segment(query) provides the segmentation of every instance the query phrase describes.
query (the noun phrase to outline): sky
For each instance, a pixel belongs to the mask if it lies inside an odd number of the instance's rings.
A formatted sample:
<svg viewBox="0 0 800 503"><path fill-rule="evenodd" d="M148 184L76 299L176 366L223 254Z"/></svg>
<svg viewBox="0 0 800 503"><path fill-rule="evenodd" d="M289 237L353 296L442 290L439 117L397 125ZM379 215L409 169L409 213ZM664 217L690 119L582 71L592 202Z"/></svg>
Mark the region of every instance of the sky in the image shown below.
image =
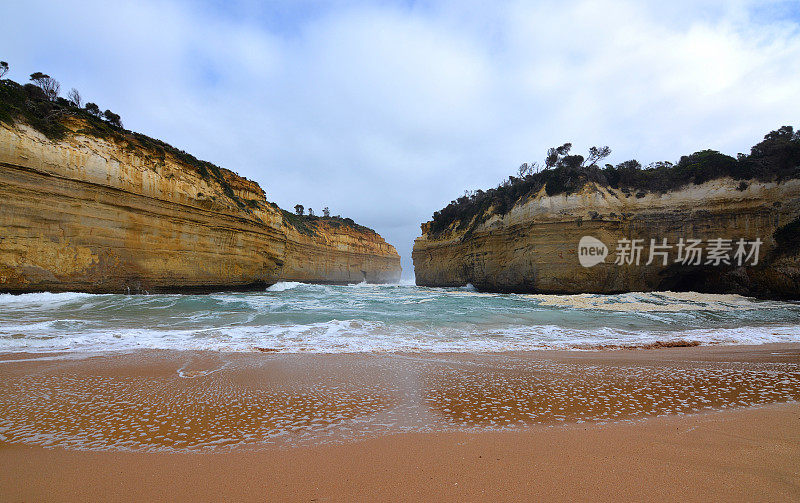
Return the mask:
<svg viewBox="0 0 800 503"><path fill-rule="evenodd" d="M323 207L375 229L401 253L405 278L414 277L410 250L423 222L466 190L494 187L525 162L542 161L547 148L569 141L580 154L593 145L609 145L613 152L607 162L676 160L682 155L709 148L732 154L745 152L767 132L784 125L800 126L800 1L699 0L493 1L223 1L27 1L4 2L0 7L0 58L12 66L8 77L23 83L36 70L60 80L63 93L75 86L85 99L120 114L125 127L160 139L258 182L271 200L288 209L299 203L320 213Z"/></svg>

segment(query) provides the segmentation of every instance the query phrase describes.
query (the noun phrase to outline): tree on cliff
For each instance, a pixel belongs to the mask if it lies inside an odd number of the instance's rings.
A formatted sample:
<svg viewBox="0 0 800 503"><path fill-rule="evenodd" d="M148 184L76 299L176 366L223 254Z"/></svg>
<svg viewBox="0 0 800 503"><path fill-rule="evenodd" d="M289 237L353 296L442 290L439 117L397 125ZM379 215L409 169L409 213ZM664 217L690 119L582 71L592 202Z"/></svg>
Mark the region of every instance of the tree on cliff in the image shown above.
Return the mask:
<svg viewBox="0 0 800 503"><path fill-rule="evenodd" d="M296 204L294 208L297 215L303 215L304 213L304 206L300 204Z"/></svg>
<svg viewBox="0 0 800 503"><path fill-rule="evenodd" d="M527 176L533 175L539 171L539 166L538 162L534 162L530 163L523 163L518 169L518 178L524 178ZM468 197L470 197L470 194L466 193L464 194Z"/></svg>
<svg viewBox="0 0 800 503"><path fill-rule="evenodd" d="M308 211L309 216L313 217L314 216L314 212L313 208L309 208Z"/></svg>
<svg viewBox="0 0 800 503"><path fill-rule="evenodd" d="M120 115L116 114L111 111L107 109L103 113L103 117L112 125L119 128L123 128Z"/></svg>
<svg viewBox="0 0 800 503"><path fill-rule="evenodd" d="M102 114L98 105L92 102L90 102L85 104L85 110L92 115L99 118L103 115Z"/></svg>
<svg viewBox="0 0 800 503"><path fill-rule="evenodd" d="M608 146L590 148L588 157L570 153L572 144L568 143L548 149L545 161L545 170L533 172L527 163L519 167L517 177L510 177L495 188L466 193L435 213L429 229L433 234L444 231L457 222L459 229L471 229L486 220L490 214L504 215L520 202L535 196L543 187L548 196L576 193L588 182L619 189L627 196L643 197L647 192L662 193L678 189L688 184L700 184L723 177L729 177L742 182L737 190L746 190L746 180L775 181L779 182L790 179L800 179L800 132L788 125L766 134L764 140L752 147L750 154L739 154L736 158L709 149L682 156L677 163L662 161L650 163L645 168L636 160L625 161L616 165L606 164L603 169L597 164L612 152Z"/></svg>
<svg viewBox="0 0 800 503"><path fill-rule="evenodd" d="M71 88L67 95L67 99L75 106L79 108L82 107L82 98L79 92L76 88Z"/></svg>
<svg viewBox="0 0 800 503"><path fill-rule="evenodd" d="M30 80L40 87L50 101L55 101L60 92L60 83L55 79L41 72L35 72L30 75Z"/></svg>
<svg viewBox="0 0 800 503"><path fill-rule="evenodd" d="M589 156L585 161L583 165L586 166L591 166L595 165L603 159L607 157L611 154L611 150L609 146L598 147L594 146L589 149Z"/></svg>
<svg viewBox="0 0 800 503"><path fill-rule="evenodd" d="M323 214L325 218L330 218L330 210L327 206L323 208Z"/></svg>
<svg viewBox="0 0 800 503"><path fill-rule="evenodd" d="M745 162L745 171L749 171L759 178L766 179L776 176L780 179L789 178L795 173L800 172L800 130L795 132L793 126L784 126L765 135L764 140L752 147L750 155L745 157L740 163Z"/></svg>
<svg viewBox="0 0 800 503"><path fill-rule="evenodd" d="M568 155L571 149L572 145L571 143L566 143L559 147L550 148L547 153L545 164L546 168L550 169L555 167L563 157Z"/></svg>
<svg viewBox="0 0 800 503"><path fill-rule="evenodd" d="M8 63L4 61L0 61L0 78L2 78L8 73L9 69L9 65Z"/></svg>

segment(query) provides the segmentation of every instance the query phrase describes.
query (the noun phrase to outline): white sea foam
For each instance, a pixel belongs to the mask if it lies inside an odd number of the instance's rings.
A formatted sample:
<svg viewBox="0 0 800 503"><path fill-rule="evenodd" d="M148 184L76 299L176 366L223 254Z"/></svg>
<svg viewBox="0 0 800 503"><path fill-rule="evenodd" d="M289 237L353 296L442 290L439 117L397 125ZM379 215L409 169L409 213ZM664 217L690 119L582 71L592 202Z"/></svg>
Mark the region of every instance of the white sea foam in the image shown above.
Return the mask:
<svg viewBox="0 0 800 503"><path fill-rule="evenodd" d="M40 293L10 294L0 294L0 309L4 306L27 306L50 305L62 304L91 298L98 296L86 293L68 292L57 293L45 292Z"/></svg>
<svg viewBox="0 0 800 503"><path fill-rule="evenodd" d="M44 293L18 296L0 295L0 352L94 351L152 349L339 353L344 352L414 352L507 351L541 349L582 349L601 346L641 346L658 342L695 341L705 344L759 344L773 342L800 342L800 304L758 301L741 296L667 292L572 296L491 294L462 289L431 289L399 284L338 286L283 282L275 284L266 292L136 296Z"/></svg>
<svg viewBox="0 0 800 503"><path fill-rule="evenodd" d="M647 311L654 311L673 312L706 310L719 311L780 308L785 307L787 303L762 301L734 294L701 294L694 292L633 292L616 295L589 294L565 295L524 294L525 298L536 300L542 305L583 309L638 312Z"/></svg>
<svg viewBox="0 0 800 503"><path fill-rule="evenodd" d="M280 292L293 289L305 283L289 281L291 282L279 282L272 285L265 290L273 292Z"/></svg>
<svg viewBox="0 0 800 503"><path fill-rule="evenodd" d="M94 331L48 338L0 339L0 351L21 352L130 350L135 349L159 349L328 353L391 352L488 352L548 349L586 349L611 346L634 347L660 342L695 341L705 344L756 344L790 342L800 342L800 326L752 327L674 331L629 331L608 328L589 330L567 329L555 326L515 326L490 328L480 332L463 327L439 329L435 331L405 326L390 326L383 323L358 320L332 320L327 322L304 325L248 326L201 330L174 330L130 329Z"/></svg>

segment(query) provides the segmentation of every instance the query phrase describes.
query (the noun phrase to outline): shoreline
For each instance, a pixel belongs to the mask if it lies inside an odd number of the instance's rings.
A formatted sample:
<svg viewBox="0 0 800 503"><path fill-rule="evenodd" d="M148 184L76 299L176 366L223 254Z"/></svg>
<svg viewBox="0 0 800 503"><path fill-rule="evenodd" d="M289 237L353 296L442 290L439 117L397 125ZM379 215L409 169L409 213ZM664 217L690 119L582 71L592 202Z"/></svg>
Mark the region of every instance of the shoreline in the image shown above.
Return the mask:
<svg viewBox="0 0 800 503"><path fill-rule="evenodd" d="M248 355L318 357L329 357L420 356L494 355L499 356L543 356L593 355L600 357L604 355L655 352L664 353L687 351L714 354L725 353L755 354L770 350L796 352L800 359L800 342L769 342L757 344L749 344L688 341L684 339L635 345L606 344L564 348L513 349L509 350L460 350L456 351L436 350L425 351L415 350L397 350L347 351L335 352L268 350L253 346L252 350L199 349L191 348L178 349L172 348L131 348L100 350L91 349L30 351L0 351L0 360L23 355L35 357L60 356L73 355L77 357L89 358L101 356L121 356L134 354L151 355L186 354L227 355Z"/></svg>
<svg viewBox="0 0 800 503"><path fill-rule="evenodd" d="M27 355L32 362L38 359L82 359L105 356L121 356L135 354L163 355L169 354L244 355L262 355L314 357L323 357L426 356L493 355L563 356L585 354L592 355L615 354L692 349L699 349L699 351L740 353L774 348L779 351L797 349L800 355L800 342L768 342L757 344L706 342L684 339L651 341L639 344L584 344L565 347L547 347L527 349L437 350L387 350L381 349L325 352L316 350L289 350L257 346L252 346L248 349L211 349L158 347L94 349L52 349L23 351L19 350L7 351L0 350L0 362L15 360L24 361Z"/></svg>

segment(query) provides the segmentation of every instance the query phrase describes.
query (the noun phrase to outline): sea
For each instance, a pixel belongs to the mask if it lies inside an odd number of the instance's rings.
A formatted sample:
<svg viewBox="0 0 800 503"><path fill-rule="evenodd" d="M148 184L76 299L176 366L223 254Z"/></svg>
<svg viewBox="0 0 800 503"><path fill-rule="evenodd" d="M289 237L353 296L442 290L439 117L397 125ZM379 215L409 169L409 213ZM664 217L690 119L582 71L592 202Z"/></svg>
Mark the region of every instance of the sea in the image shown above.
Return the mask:
<svg viewBox="0 0 800 503"><path fill-rule="evenodd" d="M366 283L342 286L281 282L257 292L226 292L198 295L171 294L145 295L63 293L0 294L0 352L98 352L155 349L287 353L493 352L549 349L576 350L691 344L733 345L800 342L800 303L759 300L741 296L674 292L630 293L614 295L549 295L480 293L470 286L459 288L425 288L408 282L380 285Z"/></svg>

